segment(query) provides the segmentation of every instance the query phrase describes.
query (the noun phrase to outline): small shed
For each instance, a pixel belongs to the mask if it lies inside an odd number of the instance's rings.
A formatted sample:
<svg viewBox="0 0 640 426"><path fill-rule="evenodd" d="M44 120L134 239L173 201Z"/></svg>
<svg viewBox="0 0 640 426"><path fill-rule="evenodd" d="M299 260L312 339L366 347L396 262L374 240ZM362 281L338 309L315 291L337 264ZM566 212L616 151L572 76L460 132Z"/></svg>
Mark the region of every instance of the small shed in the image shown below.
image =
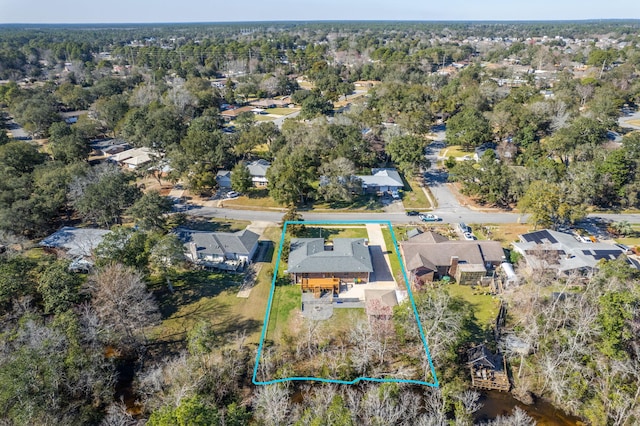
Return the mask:
<svg viewBox="0 0 640 426"><path fill-rule="evenodd" d="M472 386L481 389L507 391L511 388L506 368L506 362L504 358L500 353L494 354L484 345L479 345L472 348L467 351L468 361L467 365L469 366L471 375Z"/></svg>

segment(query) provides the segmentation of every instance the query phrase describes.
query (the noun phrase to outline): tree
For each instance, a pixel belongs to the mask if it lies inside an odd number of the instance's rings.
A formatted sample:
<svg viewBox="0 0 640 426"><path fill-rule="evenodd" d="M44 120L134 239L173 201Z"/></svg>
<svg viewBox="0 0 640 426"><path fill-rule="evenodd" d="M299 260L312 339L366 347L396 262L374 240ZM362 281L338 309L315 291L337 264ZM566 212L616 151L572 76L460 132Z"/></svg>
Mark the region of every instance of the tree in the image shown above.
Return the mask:
<svg viewBox="0 0 640 426"><path fill-rule="evenodd" d="M182 399L177 407L165 406L158 411L152 413L147 424L151 426L207 426L219 424L219 414L217 408L206 403L198 396L191 397Z"/></svg>
<svg viewBox="0 0 640 426"><path fill-rule="evenodd" d="M57 122L52 124L49 130L50 137L49 142L52 156L56 160L69 164L74 162L86 160L90 151L90 147L88 143L84 141L76 131L63 122Z"/></svg>
<svg viewBox="0 0 640 426"><path fill-rule="evenodd" d="M300 222L304 220L302 215L298 211L295 204L290 204L287 209L287 210L283 216L282 221L283 227L286 222ZM286 226L288 231L293 237L297 237L303 234L305 230L304 224L291 224L291 223ZM287 248L288 250L288 243Z"/></svg>
<svg viewBox="0 0 640 426"><path fill-rule="evenodd" d="M386 150L390 155L393 161L400 170L408 176L412 176L419 168L428 166L428 160L426 159L424 150L426 145L424 140L415 136L399 136L394 138L386 145Z"/></svg>
<svg viewBox="0 0 640 426"><path fill-rule="evenodd" d="M319 169L321 183L318 189L318 193L327 201L342 201L351 202L355 195L362 193L362 181L354 175L355 171L353 162L344 158L337 158L329 163L323 164Z"/></svg>
<svg viewBox="0 0 640 426"><path fill-rule="evenodd" d="M88 287L92 296L92 304L100 320L112 327L112 340L121 344L128 348L135 347L141 340L146 340L143 333L144 328L155 323L159 320L158 306L152 295L147 290L142 274L135 270L122 264L112 263L97 270L88 280Z"/></svg>
<svg viewBox="0 0 640 426"><path fill-rule="evenodd" d="M145 193L132 205L127 210L127 214L131 215L136 220L136 224L143 230L156 230L163 229L166 224L166 214L172 211L172 202L168 197L162 196L157 190L152 190Z"/></svg>
<svg viewBox="0 0 640 426"><path fill-rule="evenodd" d="M289 156L282 151L279 152L277 157L267 171L269 194L277 201L284 204L304 203L312 189L312 182L316 180L316 173L313 160L310 156L308 150L303 146L292 148Z"/></svg>
<svg viewBox="0 0 640 426"><path fill-rule="evenodd" d="M566 203L563 198L560 187L556 184L542 181L533 181L518 203L519 209L524 213L529 213L537 229L538 226L555 228L562 223L569 222L574 222L584 215L584 209L580 206L572 206Z"/></svg>
<svg viewBox="0 0 640 426"><path fill-rule="evenodd" d="M463 109L462 111L450 118L447 122L446 135L448 145L461 145L464 150L470 150L492 139L491 128L490 130L489 122L479 111L470 109Z"/></svg>
<svg viewBox="0 0 640 426"><path fill-rule="evenodd" d="M122 172L117 169L107 169L91 181L91 179L76 185L82 188L81 193L77 195L74 201L74 205L77 210L84 219L108 227L111 225L121 223L121 217L125 210L133 204L140 194L140 190L135 186L130 184L134 176Z"/></svg>
<svg viewBox="0 0 640 426"><path fill-rule="evenodd" d="M58 260L47 267L39 276L37 289L42 297L44 308L44 312L48 314L53 313L57 314L66 311L75 305L80 299L79 292L82 280L79 275L69 271L69 262L64 260Z"/></svg>
<svg viewBox="0 0 640 426"><path fill-rule="evenodd" d="M185 248L183 244L177 236L171 233L164 236L158 240L150 251L149 260L151 266L159 273L165 277L169 290L173 292L171 277L175 274L175 270L185 262Z"/></svg>
<svg viewBox="0 0 640 426"><path fill-rule="evenodd" d="M247 166L244 163L240 162L232 169L231 179L231 183L232 189L240 193L246 193L252 186L251 175Z"/></svg>
<svg viewBox="0 0 640 426"><path fill-rule="evenodd" d="M115 138L116 134L116 126L125 116L129 108L127 96L122 94L115 94L115 95L100 98L93 104L92 108L95 112L96 116L106 129L108 131L112 131Z"/></svg>
<svg viewBox="0 0 640 426"><path fill-rule="evenodd" d="M35 146L21 141L14 141L1 146L0 147L0 165L8 168L19 174L31 173L36 166L45 162L46 156L40 153Z"/></svg>

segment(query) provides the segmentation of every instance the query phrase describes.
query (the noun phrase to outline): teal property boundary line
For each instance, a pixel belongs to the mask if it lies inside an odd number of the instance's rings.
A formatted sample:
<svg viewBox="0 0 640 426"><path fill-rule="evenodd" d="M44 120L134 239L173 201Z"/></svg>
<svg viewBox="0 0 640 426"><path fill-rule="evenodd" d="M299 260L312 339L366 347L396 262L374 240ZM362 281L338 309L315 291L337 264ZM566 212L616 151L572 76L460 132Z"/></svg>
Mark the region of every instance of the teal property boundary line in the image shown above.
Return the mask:
<svg viewBox="0 0 640 426"><path fill-rule="evenodd" d="M272 280L271 288L266 311L260 340L254 366L252 381L255 385L267 385L293 381L314 381L327 383L344 384L356 384L362 381L369 382L377 382L408 383L428 386L438 388L439 384L427 342L410 286L403 262L400 257L398 243L390 221L382 221L370 220L367 221L286 221L283 226L277 258ZM358 377L351 381L313 377L290 377L265 381L261 381L257 380L257 376L258 370L269 322L273 299L275 291L275 285L285 239L286 229L289 224L316 225L356 225L379 224L388 226L392 239L396 253L398 257L409 298L412 307L419 331L422 343L428 360L430 371L434 381L430 382L415 380L395 378L384 378Z"/></svg>

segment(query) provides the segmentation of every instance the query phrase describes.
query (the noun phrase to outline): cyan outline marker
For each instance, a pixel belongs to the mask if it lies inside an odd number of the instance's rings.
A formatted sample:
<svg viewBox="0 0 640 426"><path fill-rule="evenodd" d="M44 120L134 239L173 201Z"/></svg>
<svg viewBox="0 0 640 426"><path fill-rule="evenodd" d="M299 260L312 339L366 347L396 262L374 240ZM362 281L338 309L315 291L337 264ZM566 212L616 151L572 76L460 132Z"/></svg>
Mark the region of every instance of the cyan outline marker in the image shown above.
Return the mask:
<svg viewBox="0 0 640 426"><path fill-rule="evenodd" d="M398 245L392 225L390 221L364 220L366 221L285 221L281 237L276 264L274 270L269 298L262 331L255 362L252 380L253 384L258 385L266 385L280 383L290 381L315 381L327 383L346 384L356 384L362 381L377 382L408 383L428 386L438 388L439 384L426 339L409 283L402 259L401 259ZM401 268L414 314L428 361L430 369L434 382L432 383L418 380L383 378L359 377L351 381L313 377L291 377L271 380L269 381L258 381L257 376L260 359L268 327L269 320L275 288L275 284L284 243L287 226L291 224L314 225L361 225L366 223L373 224L382 224L388 226L394 246Z"/></svg>

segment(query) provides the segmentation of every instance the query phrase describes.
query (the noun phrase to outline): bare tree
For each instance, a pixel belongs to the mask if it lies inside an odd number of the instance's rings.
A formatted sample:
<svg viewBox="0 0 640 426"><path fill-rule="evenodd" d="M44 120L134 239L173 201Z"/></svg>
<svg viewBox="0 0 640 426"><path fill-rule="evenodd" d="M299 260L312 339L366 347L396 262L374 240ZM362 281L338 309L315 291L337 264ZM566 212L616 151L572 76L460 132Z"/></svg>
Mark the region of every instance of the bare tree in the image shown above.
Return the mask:
<svg viewBox="0 0 640 426"><path fill-rule="evenodd" d="M89 289L93 297L92 303L97 315L101 321L111 325L115 339L128 346L134 346L146 338L143 333L144 328L155 323L159 320L158 306L152 295L148 292L141 273L129 267L119 264L110 264L97 271L88 281Z"/></svg>
<svg viewBox="0 0 640 426"><path fill-rule="evenodd" d="M290 398L289 393L284 385L280 384L260 386L255 394L254 406L256 413L255 419L259 419L259 424L277 426L286 424L291 411Z"/></svg>

